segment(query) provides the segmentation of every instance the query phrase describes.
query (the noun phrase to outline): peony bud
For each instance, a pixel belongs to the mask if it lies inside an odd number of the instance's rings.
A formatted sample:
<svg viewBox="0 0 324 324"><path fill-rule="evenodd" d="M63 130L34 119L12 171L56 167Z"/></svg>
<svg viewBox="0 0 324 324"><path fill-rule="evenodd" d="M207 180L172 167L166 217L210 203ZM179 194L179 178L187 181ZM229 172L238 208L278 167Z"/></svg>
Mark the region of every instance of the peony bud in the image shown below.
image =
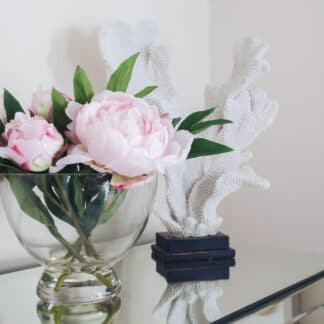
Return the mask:
<svg viewBox="0 0 324 324"><path fill-rule="evenodd" d="M55 155L59 152L63 145L64 141L62 136L56 129L53 124L48 123L43 117L39 116L31 117L23 113L18 112L13 120L9 123L5 125L5 131L3 134L3 138L7 143L7 147L0 147L0 157L11 160L23 169L31 171L39 172L47 170L51 165Z"/></svg>
<svg viewBox="0 0 324 324"><path fill-rule="evenodd" d="M53 105L51 95L51 89L41 89L41 88L35 92L32 97L32 101L30 109L31 112L35 115L41 116L45 118L46 120L51 121L53 120Z"/></svg>

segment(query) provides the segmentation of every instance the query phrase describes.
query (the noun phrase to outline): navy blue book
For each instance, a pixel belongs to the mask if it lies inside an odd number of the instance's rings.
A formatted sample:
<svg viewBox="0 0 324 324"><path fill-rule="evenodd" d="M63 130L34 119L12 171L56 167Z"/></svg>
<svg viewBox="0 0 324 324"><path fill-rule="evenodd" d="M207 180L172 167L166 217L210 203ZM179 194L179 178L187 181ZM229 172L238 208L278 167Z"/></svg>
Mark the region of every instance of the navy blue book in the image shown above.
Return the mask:
<svg viewBox="0 0 324 324"><path fill-rule="evenodd" d="M153 251L151 256L153 260L157 262L162 267L167 271L167 270L176 269L188 269L188 268L192 269L206 267L215 268L219 268L230 267L235 266L235 259L233 258L222 259L218 259L214 261L207 260L189 261L180 261L168 263L163 262Z"/></svg>
<svg viewBox="0 0 324 324"><path fill-rule="evenodd" d="M230 273L230 266L216 266L218 267L209 266L190 268L171 268L165 267L165 265L160 262L156 262L156 271L166 279L168 283L182 282L189 281L195 281L218 280L222 280L229 279Z"/></svg>
<svg viewBox="0 0 324 324"><path fill-rule="evenodd" d="M157 245L152 245L152 250L155 256L163 263L189 262L204 261L213 262L222 259L230 259L235 257L235 250L230 248L226 249L213 250L213 251L209 250L205 251L195 251L172 253L166 251Z"/></svg>
<svg viewBox="0 0 324 324"><path fill-rule="evenodd" d="M198 237L188 237L190 238L175 237L170 234L166 232L156 233L156 243L159 247L168 252L184 252L205 251L224 250L229 249L229 237L226 235L220 232L215 235L210 236Z"/></svg>

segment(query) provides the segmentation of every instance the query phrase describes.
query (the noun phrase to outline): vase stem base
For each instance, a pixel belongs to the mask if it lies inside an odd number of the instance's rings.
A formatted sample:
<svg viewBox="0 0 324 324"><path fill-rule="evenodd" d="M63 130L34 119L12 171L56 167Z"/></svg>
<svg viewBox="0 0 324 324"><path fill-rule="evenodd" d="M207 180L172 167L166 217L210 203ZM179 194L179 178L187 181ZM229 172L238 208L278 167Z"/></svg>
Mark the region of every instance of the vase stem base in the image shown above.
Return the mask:
<svg viewBox="0 0 324 324"><path fill-rule="evenodd" d="M69 305L55 305L44 301L40 301L37 305L37 311L41 324L48 324L67 323L71 324L92 323L112 323L113 319L117 315L121 305L121 299L117 296L112 298L107 301L96 303L87 304Z"/></svg>
<svg viewBox="0 0 324 324"><path fill-rule="evenodd" d="M121 289L121 283L113 268L105 271L98 271L94 273L76 272L58 272L47 270L44 271L37 287L37 294L41 300L58 305L71 305L96 303L108 300L118 295Z"/></svg>

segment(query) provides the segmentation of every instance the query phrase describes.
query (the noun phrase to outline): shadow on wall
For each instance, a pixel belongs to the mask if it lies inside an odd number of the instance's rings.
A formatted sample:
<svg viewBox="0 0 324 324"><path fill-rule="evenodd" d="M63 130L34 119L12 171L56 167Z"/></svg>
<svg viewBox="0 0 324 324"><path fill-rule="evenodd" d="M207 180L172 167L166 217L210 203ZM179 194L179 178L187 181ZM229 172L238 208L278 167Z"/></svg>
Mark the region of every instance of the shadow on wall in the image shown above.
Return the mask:
<svg viewBox="0 0 324 324"><path fill-rule="evenodd" d="M72 95L72 83L74 71L77 65L80 65L87 73L93 85L95 91L100 91L104 89L107 81L107 67L103 60L99 49L98 30L97 28L92 28L91 30L83 31L75 27L60 29L53 34L51 42L51 47L49 51L48 62L50 72L55 85L62 91L69 91Z"/></svg>

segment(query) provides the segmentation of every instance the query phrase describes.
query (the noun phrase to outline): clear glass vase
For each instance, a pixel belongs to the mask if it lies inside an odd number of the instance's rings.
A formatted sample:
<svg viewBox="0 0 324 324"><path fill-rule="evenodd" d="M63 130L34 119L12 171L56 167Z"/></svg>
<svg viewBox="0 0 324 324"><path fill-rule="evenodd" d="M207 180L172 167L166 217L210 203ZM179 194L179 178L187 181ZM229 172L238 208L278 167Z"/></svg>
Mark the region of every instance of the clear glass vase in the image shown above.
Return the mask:
<svg viewBox="0 0 324 324"><path fill-rule="evenodd" d="M73 174L25 174L2 174L0 188L3 205L9 221L17 237L26 250L43 265L45 269L37 287L37 294L42 300L60 305L100 302L115 296L120 290L120 281L112 268L114 264L120 260L134 244L144 230L155 197L157 180L151 182L142 186L136 186L127 190L119 190L110 185L111 174L90 173L86 174L79 173Z"/></svg>

